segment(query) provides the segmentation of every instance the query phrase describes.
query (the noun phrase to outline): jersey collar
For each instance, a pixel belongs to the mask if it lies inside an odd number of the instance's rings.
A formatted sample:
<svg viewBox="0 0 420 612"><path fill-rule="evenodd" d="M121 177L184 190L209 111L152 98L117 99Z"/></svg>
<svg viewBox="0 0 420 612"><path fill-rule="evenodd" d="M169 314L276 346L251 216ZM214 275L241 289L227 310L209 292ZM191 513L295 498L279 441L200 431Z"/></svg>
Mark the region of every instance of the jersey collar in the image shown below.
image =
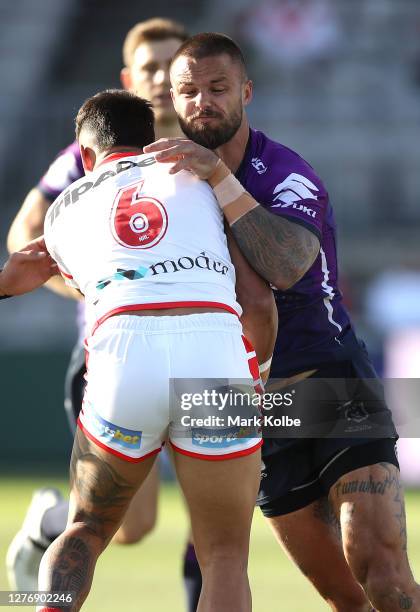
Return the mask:
<svg viewBox="0 0 420 612"><path fill-rule="evenodd" d="M103 165L117 160L117 159L134 156L138 156L142 154L143 153L136 152L127 151L123 152L119 152L111 153L104 158L96 167L98 167Z"/></svg>
<svg viewBox="0 0 420 612"><path fill-rule="evenodd" d="M248 165L252 150L252 132L250 127L249 130L249 134L247 143L244 155L240 164L234 176L239 180L244 180L244 176Z"/></svg>

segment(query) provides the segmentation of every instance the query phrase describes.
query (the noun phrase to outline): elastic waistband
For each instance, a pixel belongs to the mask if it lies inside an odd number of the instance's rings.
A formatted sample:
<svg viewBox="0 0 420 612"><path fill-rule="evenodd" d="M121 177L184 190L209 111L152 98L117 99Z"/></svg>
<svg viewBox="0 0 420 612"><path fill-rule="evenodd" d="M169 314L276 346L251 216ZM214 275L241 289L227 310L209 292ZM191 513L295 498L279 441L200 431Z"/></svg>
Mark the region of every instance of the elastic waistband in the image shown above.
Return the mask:
<svg viewBox="0 0 420 612"><path fill-rule="evenodd" d="M163 316L149 316L123 315L113 316L104 321L95 333L95 336L103 331L116 330L125 330L151 333L199 330L203 331L234 330L242 331L242 327L237 316L232 314L221 311L210 313L196 313L183 315Z"/></svg>

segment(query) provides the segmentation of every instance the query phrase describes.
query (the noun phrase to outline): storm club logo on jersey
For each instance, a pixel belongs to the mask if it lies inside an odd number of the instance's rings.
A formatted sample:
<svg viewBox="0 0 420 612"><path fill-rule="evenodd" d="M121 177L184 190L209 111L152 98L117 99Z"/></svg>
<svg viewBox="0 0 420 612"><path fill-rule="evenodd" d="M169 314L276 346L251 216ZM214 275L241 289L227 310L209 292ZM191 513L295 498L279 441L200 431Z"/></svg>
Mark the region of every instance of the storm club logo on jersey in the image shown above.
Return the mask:
<svg viewBox="0 0 420 612"><path fill-rule="evenodd" d="M133 184L120 189L114 201L111 213L111 231L118 243L128 248L139 249L144 249L153 247L162 239L166 232L168 223L168 216L164 205L155 198L141 195L144 179Z"/></svg>

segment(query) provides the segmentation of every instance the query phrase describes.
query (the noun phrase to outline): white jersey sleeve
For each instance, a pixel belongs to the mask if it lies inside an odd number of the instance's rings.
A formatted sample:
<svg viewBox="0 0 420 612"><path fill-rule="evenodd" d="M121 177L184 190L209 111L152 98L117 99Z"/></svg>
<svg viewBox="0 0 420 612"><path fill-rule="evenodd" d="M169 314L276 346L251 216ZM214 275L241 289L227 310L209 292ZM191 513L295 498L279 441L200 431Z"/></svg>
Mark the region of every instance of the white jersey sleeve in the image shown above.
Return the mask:
<svg viewBox="0 0 420 612"><path fill-rule="evenodd" d="M235 296L235 271L231 261L223 228L223 217L210 186L186 171L170 176L168 164L157 164L153 156L128 154L111 154L94 172L79 180L64 191L49 209L45 222L45 237L48 249L58 264L66 281L84 294L90 323L93 329L113 313L132 309L200 306L219 307L240 315L241 310Z"/></svg>

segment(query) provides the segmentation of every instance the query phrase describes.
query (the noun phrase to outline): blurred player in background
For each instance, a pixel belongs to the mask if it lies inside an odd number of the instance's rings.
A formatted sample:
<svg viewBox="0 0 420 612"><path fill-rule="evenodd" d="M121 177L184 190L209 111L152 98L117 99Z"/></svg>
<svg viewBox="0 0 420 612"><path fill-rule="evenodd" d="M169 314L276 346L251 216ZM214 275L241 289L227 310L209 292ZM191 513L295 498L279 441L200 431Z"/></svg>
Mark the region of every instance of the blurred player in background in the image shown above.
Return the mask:
<svg viewBox="0 0 420 612"><path fill-rule="evenodd" d="M182 25L172 20L156 18L139 23L128 32L122 49L124 66L120 76L123 87L152 102L155 115L155 131L157 137L182 135L170 96L169 65L173 54L188 36ZM65 528L68 511L68 502L62 499L58 491L48 488L35 492L22 528L10 546L7 557L8 575L12 587L18 589L35 589L39 563L44 550ZM84 174L78 144L74 142L62 152L52 164L37 186L29 192L11 227L8 238L9 251L18 250L30 240L42 234L45 215L50 205L61 192ZM114 540L119 543L128 544L137 542L154 528L157 513L158 471L156 464L145 482L139 490ZM84 321L84 306L81 301L78 310L79 338L72 355L65 383L65 406L71 429L75 431L77 418L81 407L84 388L85 362L83 340L85 336ZM199 596L201 585L201 575L193 546L189 544L186 549L183 568L189 608L194 611ZM61 295L80 300L81 296L65 285L60 276L55 276L47 283L48 287Z"/></svg>
<svg viewBox="0 0 420 612"><path fill-rule="evenodd" d="M334 217L326 189L311 167L296 153L249 127L244 108L252 100L252 82L248 80L242 52L232 40L220 34L204 33L192 37L177 51L171 66L172 96L183 131L189 139L164 139L144 148L163 163L180 158L173 171L187 169L205 179L218 156L222 159L210 181L241 251L257 272L276 287L279 327L271 374L301 393L307 388L302 379L342 379L345 391L327 385L320 397L310 397L302 420L309 416L330 435L340 418L355 425L360 418L371 423L380 412L386 425L381 436L346 436L341 429L338 435L297 439L265 438L263 450L263 466L259 503L276 536L299 567L335 612L369 612L373 606L381 612L420 610L420 594L409 566L404 501L395 449L397 435L378 382L371 389L370 383L376 376L363 344L357 339L337 285L337 261Z"/></svg>
<svg viewBox="0 0 420 612"><path fill-rule="evenodd" d="M238 318L242 313L235 294L235 269L242 271L244 283L276 312L271 289L242 258L237 267L230 258L222 214L210 185L186 171L174 175L167 165L158 164L152 155L142 155L142 147L154 140L153 113L148 102L129 92L114 90L100 93L85 101L76 118L76 131L86 175L57 198L45 217L45 242L67 283L84 293L86 303L88 371L83 406L79 417L71 461L71 502L67 529L49 547L41 562L38 587L44 591L73 591L73 603L40 609L78 611L89 593L97 559L112 539L138 486L144 481L167 437L172 447L176 472L190 511L194 540L204 579L198 609L203 612L251 611L251 598L247 574L250 527L259 484L261 435L259 426L241 428L205 426L201 429L211 439L217 430L226 439L211 446L196 444L197 424L183 426L182 405L176 406L169 382L173 379L182 398L184 378L202 389L219 389L241 380L243 392L253 394L253 381L259 380L257 359ZM265 361L271 355L277 328L273 329L260 357ZM191 420L211 414L207 406L191 413ZM260 408L255 404L248 414L257 416Z"/></svg>

